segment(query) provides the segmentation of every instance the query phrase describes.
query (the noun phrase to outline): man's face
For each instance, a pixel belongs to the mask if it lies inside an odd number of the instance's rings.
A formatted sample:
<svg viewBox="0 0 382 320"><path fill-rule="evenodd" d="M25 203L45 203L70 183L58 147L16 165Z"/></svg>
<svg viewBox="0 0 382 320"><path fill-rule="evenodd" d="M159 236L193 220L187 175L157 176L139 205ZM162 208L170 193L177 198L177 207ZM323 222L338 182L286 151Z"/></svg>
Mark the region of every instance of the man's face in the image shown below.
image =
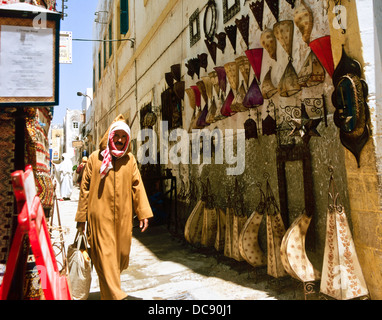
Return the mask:
<svg viewBox="0 0 382 320"><path fill-rule="evenodd" d="M127 141L128 136L127 135L125 131L121 130L116 130L114 135L113 137L113 141L116 147L119 151L123 150L124 147Z"/></svg>

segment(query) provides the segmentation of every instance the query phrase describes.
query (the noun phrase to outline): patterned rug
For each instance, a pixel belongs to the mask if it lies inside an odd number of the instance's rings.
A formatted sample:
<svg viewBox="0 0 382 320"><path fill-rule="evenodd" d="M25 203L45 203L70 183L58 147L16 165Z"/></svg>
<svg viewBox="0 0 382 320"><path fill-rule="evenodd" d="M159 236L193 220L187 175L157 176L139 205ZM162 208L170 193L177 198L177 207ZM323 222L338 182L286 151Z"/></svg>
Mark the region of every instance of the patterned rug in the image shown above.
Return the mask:
<svg viewBox="0 0 382 320"><path fill-rule="evenodd" d="M0 216L0 263L5 263L7 259L12 229L12 225L14 206L14 199L11 181L11 174L14 170L15 137L15 122L13 117L8 115L5 113L0 113L0 128L1 126L0 135L0 201L1 205Z"/></svg>

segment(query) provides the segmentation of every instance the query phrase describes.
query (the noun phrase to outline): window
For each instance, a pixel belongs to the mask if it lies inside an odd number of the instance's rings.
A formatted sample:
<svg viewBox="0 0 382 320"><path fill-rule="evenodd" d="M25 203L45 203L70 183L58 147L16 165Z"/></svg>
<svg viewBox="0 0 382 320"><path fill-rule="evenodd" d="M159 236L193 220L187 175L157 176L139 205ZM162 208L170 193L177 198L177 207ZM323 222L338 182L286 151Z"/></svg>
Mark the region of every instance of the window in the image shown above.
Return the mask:
<svg viewBox="0 0 382 320"><path fill-rule="evenodd" d="M129 30L129 21L128 0L120 0L120 33L124 35L126 35Z"/></svg>
<svg viewBox="0 0 382 320"><path fill-rule="evenodd" d="M78 122L73 122L73 127L74 129L78 129L79 127Z"/></svg>
<svg viewBox="0 0 382 320"><path fill-rule="evenodd" d="M112 36L112 23L110 20L109 27L109 41L110 39L109 44L109 59L112 55L113 45L112 41L111 41L113 37Z"/></svg>

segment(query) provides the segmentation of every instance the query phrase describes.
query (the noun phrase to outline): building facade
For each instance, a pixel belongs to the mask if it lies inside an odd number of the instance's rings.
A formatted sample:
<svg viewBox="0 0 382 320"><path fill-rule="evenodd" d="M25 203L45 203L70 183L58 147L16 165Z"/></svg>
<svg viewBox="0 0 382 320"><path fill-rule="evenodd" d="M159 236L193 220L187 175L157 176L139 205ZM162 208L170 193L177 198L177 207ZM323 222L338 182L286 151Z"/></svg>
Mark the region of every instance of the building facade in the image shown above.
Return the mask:
<svg viewBox="0 0 382 320"><path fill-rule="evenodd" d="M308 211L312 219L307 236L307 255L317 270L322 270L327 230L329 183L333 176L341 204L347 215L361 267L372 299L382 299L382 261L381 158L379 113L381 84L376 76L381 71L378 24L381 5L375 1L301 1L220 1L150 0L138 1L116 0L99 0L93 37L103 41L95 43L93 52L94 70L93 106L94 110L94 130L92 138L96 147L112 120L122 113L131 125L134 151L142 167L147 163L157 166L160 172L171 169L178 182L178 191L185 203L191 193L199 200L208 179L216 207L227 208L229 199L239 196L244 214L250 215L261 202L259 186L264 191L267 185L274 195L286 228L290 227L303 211ZM203 129L216 136L208 146L193 136L192 129ZM259 239L266 243L265 228L260 228ZM185 220L190 212L185 209L177 212ZM340 94L353 85L348 96ZM210 158L207 151L214 149Z"/></svg>

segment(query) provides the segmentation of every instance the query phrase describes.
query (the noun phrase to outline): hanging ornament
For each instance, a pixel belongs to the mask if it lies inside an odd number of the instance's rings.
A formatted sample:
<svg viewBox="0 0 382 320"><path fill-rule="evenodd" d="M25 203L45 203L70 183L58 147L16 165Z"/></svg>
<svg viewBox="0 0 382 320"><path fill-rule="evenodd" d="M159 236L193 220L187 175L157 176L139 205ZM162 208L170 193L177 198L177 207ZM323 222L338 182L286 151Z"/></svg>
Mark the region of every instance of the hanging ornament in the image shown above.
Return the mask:
<svg viewBox="0 0 382 320"><path fill-rule="evenodd" d="M234 99L234 95L232 89L231 89L228 94L221 109L221 114L226 117L230 116L234 114L236 113L232 111L231 106Z"/></svg>
<svg viewBox="0 0 382 320"><path fill-rule="evenodd" d="M244 41L247 46L248 49L249 45L249 15L244 16L244 14L241 19L235 19L235 23L238 29L242 36Z"/></svg>
<svg viewBox="0 0 382 320"><path fill-rule="evenodd" d="M239 69L236 63L237 62L229 62L224 65L224 66L226 73L227 78L230 84L230 86L234 96L234 100L232 102L231 106L231 110L235 112L245 111L246 110L242 104L242 100L243 96L241 97L242 92L238 92L239 86L238 88L239 80Z"/></svg>
<svg viewBox="0 0 382 320"><path fill-rule="evenodd" d="M245 122L244 124L245 134L245 139L248 140L253 138L257 139L258 138L257 127L256 121L249 117Z"/></svg>
<svg viewBox="0 0 382 320"><path fill-rule="evenodd" d="M276 120L271 117L270 114L270 107L276 108L275 107L275 106L271 99L267 107L267 111L266 111L268 114L266 118L262 120L262 134L265 135L269 135L276 134L276 128L277 130L276 124Z"/></svg>
<svg viewBox="0 0 382 320"><path fill-rule="evenodd" d="M178 81L174 84L174 88L173 89L178 98L182 100L184 99L185 85L185 81Z"/></svg>
<svg viewBox="0 0 382 320"><path fill-rule="evenodd" d="M277 60L276 55L276 48L277 50L276 43L276 39L272 29L266 28L262 33L260 38L260 42L263 48L267 51L269 55L272 59Z"/></svg>
<svg viewBox="0 0 382 320"><path fill-rule="evenodd" d="M211 41L211 42L206 39L205 38L205 43L207 47L209 53L215 65L216 65L216 60L217 44L213 41Z"/></svg>
<svg viewBox="0 0 382 320"><path fill-rule="evenodd" d="M245 96L243 101L243 105L247 108L252 108L257 107L263 104L264 103L264 99L259 87L257 79L256 80L255 76Z"/></svg>
<svg viewBox="0 0 382 320"><path fill-rule="evenodd" d="M256 48L254 49L250 49L245 51L247 57L255 73L257 79L260 83L261 70L262 66L263 52L263 48Z"/></svg>
<svg viewBox="0 0 382 320"><path fill-rule="evenodd" d="M311 51L308 56L298 76L298 82L301 87L312 87L324 82L325 78L325 71L315 54Z"/></svg>
<svg viewBox="0 0 382 320"><path fill-rule="evenodd" d="M291 60L290 60L279 83L278 89L280 96L285 97L289 97L301 91L301 88L298 82L298 78L295 70L292 64Z"/></svg>
<svg viewBox="0 0 382 320"><path fill-rule="evenodd" d="M225 73L226 71L226 76L230 85L230 86L234 93L237 89L238 85L238 69L236 63L237 62L229 62L224 65Z"/></svg>
<svg viewBox="0 0 382 320"><path fill-rule="evenodd" d="M208 112L208 108L207 104L206 104L197 120L196 124L198 128L202 128L208 125L208 123L206 121L207 114Z"/></svg>
<svg viewBox="0 0 382 320"><path fill-rule="evenodd" d="M179 64L175 64L170 67L171 71L171 73L173 77L176 81L181 81L181 65Z"/></svg>
<svg viewBox="0 0 382 320"><path fill-rule="evenodd" d="M185 91L188 97L190 106L193 109L197 108L196 107L196 102L195 93L193 89L191 88L187 88Z"/></svg>
<svg viewBox="0 0 382 320"><path fill-rule="evenodd" d="M259 205L256 209L247 220L240 234L239 243L239 248L241 256L251 265L254 267L264 266L267 263L266 258L259 244L259 230L262 219L263 220L265 208L265 195L261 190L261 197Z"/></svg>
<svg viewBox="0 0 382 320"><path fill-rule="evenodd" d="M290 57L292 57L293 34L294 30L294 24L292 20L285 20L276 23L273 28L273 32L276 38L280 43L289 56Z"/></svg>
<svg viewBox="0 0 382 320"><path fill-rule="evenodd" d="M271 78L271 72L272 68L270 66L269 70L265 76L263 80L261 91L265 99L269 99L275 94L279 91L278 90L273 84Z"/></svg>
<svg viewBox="0 0 382 320"><path fill-rule="evenodd" d="M370 136L369 126L368 124L370 116L369 109L367 104L368 90L367 83L361 77L362 73L360 63L347 55L343 45L342 50L342 57L333 74L333 84L335 89L332 95L332 102L336 110L333 117L335 125L340 129L340 136L341 142L355 157L357 161L358 167L360 167L360 155L363 148L367 142Z"/></svg>
<svg viewBox="0 0 382 320"><path fill-rule="evenodd" d="M369 294L362 270L360 265L344 207L339 201L339 194L336 188L333 175L333 169L330 168L331 175L330 180L328 194L328 203L326 227L326 235L320 292L338 300L347 300L365 296Z"/></svg>
<svg viewBox="0 0 382 320"><path fill-rule="evenodd" d="M282 241L280 251L281 260L285 269L290 276L304 283L316 281L320 279L320 272L316 270L310 261L306 253L305 244L306 236L312 217L307 214L305 210L292 224L288 229L285 234Z"/></svg>
<svg viewBox="0 0 382 320"><path fill-rule="evenodd" d="M212 98L209 109L207 114L206 121L209 124L216 122L216 118L215 120L217 108L215 100L215 98Z"/></svg>
<svg viewBox="0 0 382 320"><path fill-rule="evenodd" d="M219 85L219 81L217 72L214 70L215 71L211 71L208 75L210 77L211 81L211 83L217 96L219 96L220 89Z"/></svg>
<svg viewBox="0 0 382 320"><path fill-rule="evenodd" d="M282 240L286 230L281 215L280 210L277 205L272 190L267 179L266 210L266 223L267 245L267 274L275 278L279 278L287 275L281 261L280 250Z"/></svg>
<svg viewBox="0 0 382 320"><path fill-rule="evenodd" d="M213 92L212 91L212 85L211 78L208 76L204 76L203 75L202 80L204 84L206 94L209 101L211 101Z"/></svg>
<svg viewBox="0 0 382 320"><path fill-rule="evenodd" d="M195 98L195 102L197 107L201 107L201 94L199 90L198 86L191 86L191 88L194 92Z"/></svg>
<svg viewBox="0 0 382 320"><path fill-rule="evenodd" d="M321 136L317 130L318 125L319 125L322 120L322 118L310 119L306 111L305 105L301 103L301 118L299 119L292 119L292 122L294 126L294 128L289 135L292 136L300 136L306 144L308 143L311 137L316 136L314 137L319 137Z"/></svg>
<svg viewBox="0 0 382 320"><path fill-rule="evenodd" d="M234 50L234 54L236 54L236 44L237 32L237 28L236 23L235 25L227 26L224 28L230 42Z"/></svg>
<svg viewBox="0 0 382 320"><path fill-rule="evenodd" d="M219 86L222 93L223 93L224 96L226 92L226 72L224 67L215 67L214 69L217 73Z"/></svg>
<svg viewBox="0 0 382 320"><path fill-rule="evenodd" d="M233 111L240 112L246 111L248 110L243 104L247 91L245 89L244 82L242 82L239 86L237 92L236 90L235 98L232 104L232 107L231 107Z"/></svg>
<svg viewBox="0 0 382 320"><path fill-rule="evenodd" d="M207 71L208 63L208 55L205 53L201 53L203 54L198 54L197 57L199 59L200 63L200 67L205 69L205 71Z"/></svg>
<svg viewBox="0 0 382 320"><path fill-rule="evenodd" d="M196 84L202 97L206 104L208 104L208 97L206 92L206 88L204 82L201 80L196 83Z"/></svg>
<svg viewBox="0 0 382 320"><path fill-rule="evenodd" d="M246 87L247 88L248 88L249 82L250 67L250 63L247 57L248 56L241 56L237 58L236 57L235 61L243 78L244 83Z"/></svg>
<svg viewBox="0 0 382 320"><path fill-rule="evenodd" d="M250 3L249 6L256 20L261 31L263 31L263 22L264 4L264 0L258 0L258 1Z"/></svg>
<svg viewBox="0 0 382 320"><path fill-rule="evenodd" d="M216 4L214 0L209 0L206 7L204 17L203 23L204 33L206 37L209 41L213 41L213 39L215 35L217 24L217 11ZM210 22L210 26L208 28L207 24L209 20ZM211 18L207 19L210 14Z"/></svg>
<svg viewBox="0 0 382 320"><path fill-rule="evenodd" d="M221 50L224 55L224 51L226 46L226 36L227 36L225 32L221 32L215 35L218 41L217 46L217 48Z"/></svg>
<svg viewBox="0 0 382 320"><path fill-rule="evenodd" d="M171 72L167 72L166 74L165 72L165 78L166 82L170 88L173 88L174 83L174 79L172 74Z"/></svg>
<svg viewBox="0 0 382 320"><path fill-rule="evenodd" d="M265 0L269 8L276 20L277 21L278 21L279 15L279 0Z"/></svg>
<svg viewBox="0 0 382 320"><path fill-rule="evenodd" d="M304 1L302 0L301 4L296 9L294 13L294 21L296 25L300 31L302 35L303 41L309 45L311 32L312 32L313 24L313 14L310 8L306 5Z"/></svg>
<svg viewBox="0 0 382 320"><path fill-rule="evenodd" d="M193 58L189 60L187 60L189 61L185 64L188 70L188 74L191 76L192 80L195 74L198 76L199 79L200 67L200 60L197 58Z"/></svg>
<svg viewBox="0 0 382 320"><path fill-rule="evenodd" d="M295 7L295 1L297 0L286 0L291 6L293 10Z"/></svg>
<svg viewBox="0 0 382 320"><path fill-rule="evenodd" d="M333 75L334 69L334 65L332 52L330 36L323 36L325 37L318 38L310 42L309 45L311 49L315 54L323 66L330 76L331 78Z"/></svg>

